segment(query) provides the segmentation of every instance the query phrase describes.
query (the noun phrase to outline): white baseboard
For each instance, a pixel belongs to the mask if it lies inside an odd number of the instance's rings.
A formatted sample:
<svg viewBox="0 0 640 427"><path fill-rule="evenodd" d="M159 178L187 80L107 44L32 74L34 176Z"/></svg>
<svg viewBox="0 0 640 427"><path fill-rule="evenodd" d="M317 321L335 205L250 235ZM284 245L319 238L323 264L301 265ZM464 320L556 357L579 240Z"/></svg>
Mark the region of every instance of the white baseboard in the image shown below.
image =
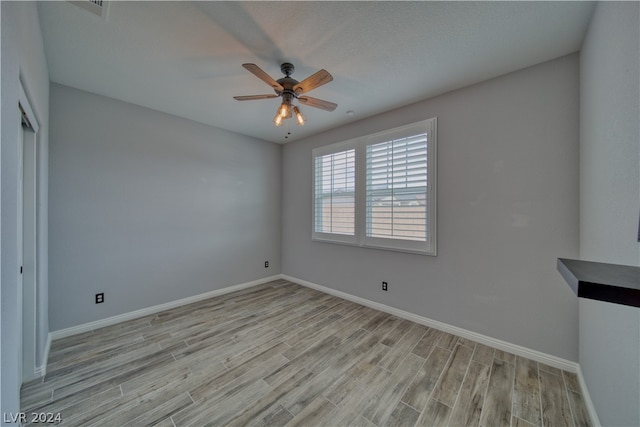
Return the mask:
<svg viewBox="0 0 640 427"><path fill-rule="evenodd" d="M595 407L588 391L587 385L582 372L580 366L578 365L577 375L582 394L585 405L590 417L592 422L595 427L601 427L601 424L596 412Z"/></svg>
<svg viewBox="0 0 640 427"><path fill-rule="evenodd" d="M451 325L421 316L402 310L323 286L287 275L282 275L283 279L329 294L378 310L430 327L465 338L520 356L554 367L570 372L578 373L578 364L574 362L538 351L504 341Z"/></svg>
<svg viewBox="0 0 640 427"><path fill-rule="evenodd" d="M87 323L55 331L50 334L52 340L71 336L134 319L192 303L259 285L265 283L282 278L281 274L272 276L215 290L201 294L170 302L150 307Z"/></svg>

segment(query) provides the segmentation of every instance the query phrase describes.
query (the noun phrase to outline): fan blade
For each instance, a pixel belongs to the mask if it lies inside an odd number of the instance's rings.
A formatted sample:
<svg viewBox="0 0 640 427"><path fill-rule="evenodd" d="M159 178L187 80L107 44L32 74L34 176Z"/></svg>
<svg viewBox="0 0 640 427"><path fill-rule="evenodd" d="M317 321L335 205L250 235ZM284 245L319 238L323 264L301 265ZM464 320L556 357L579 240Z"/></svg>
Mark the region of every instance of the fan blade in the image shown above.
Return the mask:
<svg viewBox="0 0 640 427"><path fill-rule="evenodd" d="M333 78L330 73L323 69L322 69L297 84L293 88L294 92L298 95L305 93L311 90L330 82Z"/></svg>
<svg viewBox="0 0 640 427"><path fill-rule="evenodd" d="M337 104L319 99L306 96L298 98L299 102L306 105L328 111L333 111L337 108Z"/></svg>
<svg viewBox="0 0 640 427"><path fill-rule="evenodd" d="M284 89L282 85L281 85L271 77L268 74L255 64L250 63L246 63L241 65L242 66L277 91L283 91Z"/></svg>
<svg viewBox="0 0 640 427"><path fill-rule="evenodd" d="M239 96L234 96L234 99L241 101L265 99L276 98L279 96L275 94L265 94L263 95L259 95Z"/></svg>

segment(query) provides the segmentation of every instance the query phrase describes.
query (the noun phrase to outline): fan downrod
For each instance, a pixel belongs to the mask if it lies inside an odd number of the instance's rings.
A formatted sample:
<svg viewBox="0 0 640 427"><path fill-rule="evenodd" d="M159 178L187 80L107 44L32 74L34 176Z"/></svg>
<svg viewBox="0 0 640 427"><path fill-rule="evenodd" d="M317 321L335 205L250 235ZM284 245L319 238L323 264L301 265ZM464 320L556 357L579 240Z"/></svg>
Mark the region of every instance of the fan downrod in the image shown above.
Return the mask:
<svg viewBox="0 0 640 427"><path fill-rule="evenodd" d="M294 72L295 68L293 64L286 62L284 63L282 63L280 68L282 73L286 75L288 78Z"/></svg>

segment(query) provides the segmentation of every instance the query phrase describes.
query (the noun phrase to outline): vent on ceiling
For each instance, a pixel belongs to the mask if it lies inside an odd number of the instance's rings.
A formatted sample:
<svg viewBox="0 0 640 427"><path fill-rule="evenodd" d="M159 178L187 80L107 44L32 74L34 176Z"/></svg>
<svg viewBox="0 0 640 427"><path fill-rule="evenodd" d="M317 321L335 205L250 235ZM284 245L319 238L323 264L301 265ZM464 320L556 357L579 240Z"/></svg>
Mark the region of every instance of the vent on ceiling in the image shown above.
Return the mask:
<svg viewBox="0 0 640 427"><path fill-rule="evenodd" d="M109 4L109 1L99 0L77 0L73 1L69 1L69 2L86 10L104 19L108 18L107 17L107 13Z"/></svg>

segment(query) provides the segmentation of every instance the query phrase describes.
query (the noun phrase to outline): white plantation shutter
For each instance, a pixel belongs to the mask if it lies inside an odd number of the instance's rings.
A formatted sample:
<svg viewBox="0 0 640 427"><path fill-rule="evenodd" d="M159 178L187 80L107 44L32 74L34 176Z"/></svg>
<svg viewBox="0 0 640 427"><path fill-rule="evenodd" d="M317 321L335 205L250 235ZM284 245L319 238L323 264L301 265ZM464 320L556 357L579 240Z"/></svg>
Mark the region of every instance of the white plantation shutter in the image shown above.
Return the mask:
<svg viewBox="0 0 640 427"><path fill-rule="evenodd" d="M349 241L349 236L355 237L355 147L353 148L314 156L314 237L319 238L322 234L346 236L341 238L333 236L336 240Z"/></svg>
<svg viewBox="0 0 640 427"><path fill-rule="evenodd" d="M421 134L366 146L366 236L371 237L421 241L427 241L427 134Z"/></svg>
<svg viewBox="0 0 640 427"><path fill-rule="evenodd" d="M436 254L436 118L424 121L313 150L314 189L314 216L312 239L317 240L432 255Z"/></svg>

